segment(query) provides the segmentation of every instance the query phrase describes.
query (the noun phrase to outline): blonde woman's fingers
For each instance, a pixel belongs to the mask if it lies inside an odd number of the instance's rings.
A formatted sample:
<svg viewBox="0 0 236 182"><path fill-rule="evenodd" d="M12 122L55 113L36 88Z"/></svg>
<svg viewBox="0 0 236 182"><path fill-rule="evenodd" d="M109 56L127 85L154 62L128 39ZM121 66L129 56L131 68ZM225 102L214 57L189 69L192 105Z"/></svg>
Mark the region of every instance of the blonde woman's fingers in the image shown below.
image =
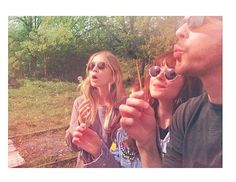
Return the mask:
<svg viewBox="0 0 236 182"><path fill-rule="evenodd" d="M78 131L77 131L73 133L73 138L79 138L83 136L83 133Z"/></svg>
<svg viewBox="0 0 236 182"><path fill-rule="evenodd" d="M78 145L79 143L79 138L73 138L72 141L73 144Z"/></svg>
<svg viewBox="0 0 236 182"><path fill-rule="evenodd" d="M86 130L86 124L85 123L81 123L80 125L76 127L75 132L79 131L82 132Z"/></svg>

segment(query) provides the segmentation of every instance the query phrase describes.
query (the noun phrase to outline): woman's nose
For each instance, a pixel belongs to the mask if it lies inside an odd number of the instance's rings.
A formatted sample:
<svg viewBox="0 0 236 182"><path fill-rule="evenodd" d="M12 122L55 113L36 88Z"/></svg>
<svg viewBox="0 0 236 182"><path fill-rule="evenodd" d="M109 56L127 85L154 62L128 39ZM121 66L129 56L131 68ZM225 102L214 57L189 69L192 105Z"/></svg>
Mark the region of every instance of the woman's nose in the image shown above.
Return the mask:
<svg viewBox="0 0 236 182"><path fill-rule="evenodd" d="M165 78L164 71L162 71L155 77L160 80L164 80Z"/></svg>
<svg viewBox="0 0 236 182"><path fill-rule="evenodd" d="M92 70L92 71L97 72L98 72L98 68L97 65L95 65Z"/></svg>

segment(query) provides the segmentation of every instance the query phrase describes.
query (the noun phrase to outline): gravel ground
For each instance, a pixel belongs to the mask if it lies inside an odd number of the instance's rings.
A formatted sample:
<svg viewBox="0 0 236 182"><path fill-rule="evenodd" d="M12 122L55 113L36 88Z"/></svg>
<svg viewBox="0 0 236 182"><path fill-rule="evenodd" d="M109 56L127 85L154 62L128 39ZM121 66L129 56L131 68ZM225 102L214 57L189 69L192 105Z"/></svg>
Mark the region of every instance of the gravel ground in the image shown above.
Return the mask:
<svg viewBox="0 0 236 182"><path fill-rule="evenodd" d="M40 132L40 133L12 138L13 142L20 154L25 160L25 164L20 167L25 168L43 167L56 168L71 168L75 166L76 160L76 153L70 150L67 146L65 140L65 128L60 128L62 129L53 130L49 130L45 132Z"/></svg>

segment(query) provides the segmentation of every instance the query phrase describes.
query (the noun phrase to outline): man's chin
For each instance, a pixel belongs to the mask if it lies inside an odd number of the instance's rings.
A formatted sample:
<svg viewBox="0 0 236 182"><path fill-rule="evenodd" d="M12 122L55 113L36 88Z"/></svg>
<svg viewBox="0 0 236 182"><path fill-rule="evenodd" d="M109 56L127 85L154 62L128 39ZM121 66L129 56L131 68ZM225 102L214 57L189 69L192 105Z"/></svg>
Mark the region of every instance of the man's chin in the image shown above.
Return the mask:
<svg viewBox="0 0 236 182"><path fill-rule="evenodd" d="M183 65L182 65L180 60L176 60L175 70L177 74L183 74Z"/></svg>

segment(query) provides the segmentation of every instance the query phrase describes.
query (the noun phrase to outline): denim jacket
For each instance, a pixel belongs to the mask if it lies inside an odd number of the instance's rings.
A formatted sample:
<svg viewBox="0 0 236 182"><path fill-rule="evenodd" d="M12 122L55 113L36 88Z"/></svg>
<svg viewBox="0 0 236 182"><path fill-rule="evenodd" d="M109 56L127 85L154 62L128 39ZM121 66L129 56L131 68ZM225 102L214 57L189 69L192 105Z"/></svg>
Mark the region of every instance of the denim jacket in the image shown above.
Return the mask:
<svg viewBox="0 0 236 182"><path fill-rule="evenodd" d="M113 154L114 155L116 160L120 163L121 167L128 168L138 168L142 167L140 157L138 153L132 158L126 155L125 150L124 152L126 145L125 147L123 141L128 138L128 136L126 132L121 128L119 128L116 134L116 136L115 140L112 145L110 149L110 150Z"/></svg>
<svg viewBox="0 0 236 182"><path fill-rule="evenodd" d="M122 149L123 142L128 136L128 134L121 128L119 128L116 134L116 138L111 147L110 150L113 154L114 155L116 160L120 163L121 167L130 168L138 168L142 167L141 160L139 154L136 154L134 158L132 159L128 159L130 158L126 156L124 152L124 149ZM158 134L157 142L157 146L160 153L161 154L160 157L163 158L166 153L166 148L170 138L169 132L168 132L165 137L164 139L160 139L160 137ZM159 133L158 130L157 128L157 133Z"/></svg>

